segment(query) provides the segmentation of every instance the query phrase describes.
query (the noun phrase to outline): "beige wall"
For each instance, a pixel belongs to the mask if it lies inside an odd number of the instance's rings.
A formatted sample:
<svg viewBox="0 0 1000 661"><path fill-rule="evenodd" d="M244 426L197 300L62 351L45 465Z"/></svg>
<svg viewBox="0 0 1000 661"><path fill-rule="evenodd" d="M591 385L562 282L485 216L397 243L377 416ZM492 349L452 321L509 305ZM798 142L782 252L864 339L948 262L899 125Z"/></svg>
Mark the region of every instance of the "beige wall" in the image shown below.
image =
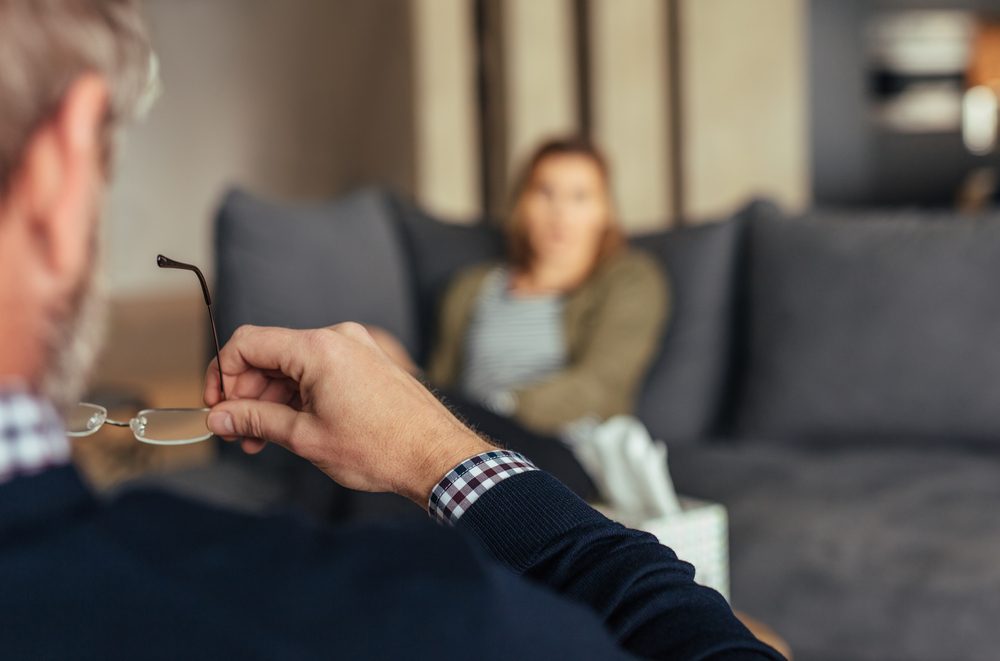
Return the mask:
<svg viewBox="0 0 1000 661"><path fill-rule="evenodd" d="M473 30L473 5L471 0L411 1L413 27L414 102L415 122L415 198L420 205L439 216L467 223L480 215L481 207L479 167L480 163L475 68L475 48Z"/></svg>
<svg viewBox="0 0 1000 661"><path fill-rule="evenodd" d="M506 94L506 138L508 181L542 139L578 130L575 51L570 0L503 0L503 29L502 29Z"/></svg>
<svg viewBox="0 0 1000 661"><path fill-rule="evenodd" d="M159 252L211 268L211 217L222 192L234 182L266 194L287 197L323 197L375 179L407 190L412 188L413 121L410 65L410 23L407 4L391 0L147 0L144 5L161 61L165 93L144 124L130 131L111 196L105 234L106 260L112 292L117 295L144 295L189 290L193 283L166 275L154 267L153 258Z"/></svg>
<svg viewBox="0 0 1000 661"><path fill-rule="evenodd" d="M626 2L596 0L591 3L591 37L593 130L595 139L605 149L612 169L614 194L621 221L628 231L638 231L659 228L669 223L671 214L671 161L668 51L666 42L668 30L666 4L661 0L630 0Z"/></svg>
<svg viewBox="0 0 1000 661"><path fill-rule="evenodd" d="M671 29L665 0L590 0L591 99L596 139L607 149L613 167L615 193L623 223L629 231L646 231L671 224L675 198L680 196L682 217L694 221L724 216L753 196L768 195L793 211L810 202L808 159L805 0L678 0L677 49L668 48ZM548 133L577 130L575 41L572 31L572 5L565 0L504 0L504 67L507 101L506 144L509 168L516 167L526 152ZM677 52L678 79L671 79L671 53ZM678 98L679 118L671 117L671 94ZM671 124L678 121L679 145L671 142ZM681 191L672 191L673 181L680 181Z"/></svg>
<svg viewBox="0 0 1000 661"><path fill-rule="evenodd" d="M684 215L696 219L724 215L752 195L771 195L790 210L804 207L810 200L809 190L805 29L805 0L681 0L681 88L683 151Z"/></svg>

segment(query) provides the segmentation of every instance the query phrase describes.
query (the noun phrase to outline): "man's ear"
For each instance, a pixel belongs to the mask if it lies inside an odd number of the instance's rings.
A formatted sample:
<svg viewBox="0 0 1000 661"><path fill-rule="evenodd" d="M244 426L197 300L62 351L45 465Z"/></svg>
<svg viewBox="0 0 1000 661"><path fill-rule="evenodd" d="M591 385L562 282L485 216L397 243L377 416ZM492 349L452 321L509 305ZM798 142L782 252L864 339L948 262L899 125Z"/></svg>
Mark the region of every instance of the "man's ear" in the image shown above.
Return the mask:
<svg viewBox="0 0 1000 661"><path fill-rule="evenodd" d="M70 86L55 114L35 130L26 147L21 170L16 177L14 194L31 227L32 245L46 270L58 286L70 288L77 282L83 270L89 267L91 244L103 180L103 133L108 101L108 88L103 78L94 74L84 74L77 78Z"/></svg>

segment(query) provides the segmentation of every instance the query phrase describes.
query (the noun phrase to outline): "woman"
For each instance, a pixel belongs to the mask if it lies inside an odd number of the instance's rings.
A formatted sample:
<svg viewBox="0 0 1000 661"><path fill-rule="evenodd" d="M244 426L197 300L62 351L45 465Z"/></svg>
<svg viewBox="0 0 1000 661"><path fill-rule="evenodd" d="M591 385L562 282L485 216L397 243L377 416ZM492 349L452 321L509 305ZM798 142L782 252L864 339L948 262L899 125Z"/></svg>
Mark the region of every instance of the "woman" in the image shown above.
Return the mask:
<svg viewBox="0 0 1000 661"><path fill-rule="evenodd" d="M520 177L507 230L508 246L506 261L479 265L459 274L445 293L439 319L438 335L425 373L430 383L453 395L447 398L469 422L524 453L585 495L593 490L568 451L551 438L566 424L584 417L604 418L632 412L643 375L656 351L668 308L668 287L664 275L651 258L627 248L613 210L606 159L593 145L578 137L547 142L536 151ZM375 333L381 345L403 365L412 365L401 348L382 333ZM534 434L528 434L476 407L468 401L515 420Z"/></svg>

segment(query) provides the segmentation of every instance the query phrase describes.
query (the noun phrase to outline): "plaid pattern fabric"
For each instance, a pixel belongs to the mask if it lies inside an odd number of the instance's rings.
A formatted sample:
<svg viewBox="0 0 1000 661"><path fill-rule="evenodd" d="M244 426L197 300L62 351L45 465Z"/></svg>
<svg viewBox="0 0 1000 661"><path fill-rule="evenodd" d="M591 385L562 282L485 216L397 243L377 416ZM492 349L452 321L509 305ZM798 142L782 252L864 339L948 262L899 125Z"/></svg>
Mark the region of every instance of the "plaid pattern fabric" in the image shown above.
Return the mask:
<svg viewBox="0 0 1000 661"><path fill-rule="evenodd" d="M0 391L0 484L20 475L37 473L51 467L66 464L70 459L70 445L60 419L53 406L44 400L22 391Z"/></svg>
<svg viewBox="0 0 1000 661"><path fill-rule="evenodd" d="M433 489L429 500L428 509L431 516L440 522L454 525L458 520L481 495L505 479L517 474L538 469L533 463L519 453L503 450L496 450L477 455L463 462L449 472Z"/></svg>

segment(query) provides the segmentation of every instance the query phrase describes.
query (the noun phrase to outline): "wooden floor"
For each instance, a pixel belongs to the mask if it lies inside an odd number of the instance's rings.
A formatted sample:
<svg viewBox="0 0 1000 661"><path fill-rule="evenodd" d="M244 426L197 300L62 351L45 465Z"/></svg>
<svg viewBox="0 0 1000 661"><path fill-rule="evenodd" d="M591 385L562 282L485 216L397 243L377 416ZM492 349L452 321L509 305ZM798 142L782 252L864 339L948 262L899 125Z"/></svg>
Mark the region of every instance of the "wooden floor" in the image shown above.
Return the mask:
<svg viewBox="0 0 1000 661"><path fill-rule="evenodd" d="M114 417L127 420L136 413L140 404L149 407L202 407L203 377L209 356L209 325L206 307L200 294L195 296L116 300L111 305L108 334L103 355L99 360L88 398L108 407ZM74 458L91 483L100 490L145 472L173 470L207 462L215 455L212 441L187 446L169 447L152 446L137 442L128 429L107 426L92 436L74 440Z"/></svg>

